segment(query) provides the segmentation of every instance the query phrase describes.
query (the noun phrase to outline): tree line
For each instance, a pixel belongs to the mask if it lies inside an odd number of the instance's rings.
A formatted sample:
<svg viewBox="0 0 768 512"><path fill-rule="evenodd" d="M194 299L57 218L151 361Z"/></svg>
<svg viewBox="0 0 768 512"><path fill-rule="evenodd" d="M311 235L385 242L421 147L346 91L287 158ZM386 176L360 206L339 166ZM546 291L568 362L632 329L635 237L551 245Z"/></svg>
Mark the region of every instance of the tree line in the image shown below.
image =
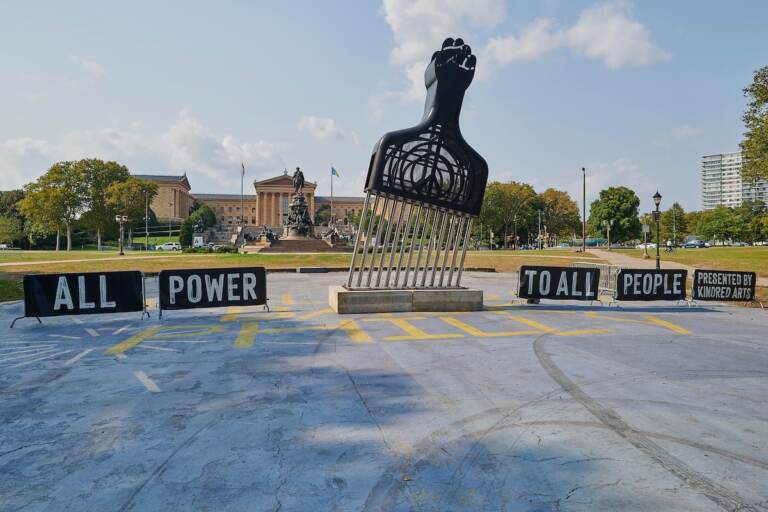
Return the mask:
<svg viewBox="0 0 768 512"><path fill-rule="evenodd" d="M145 208L157 194L157 185L131 176L126 166L110 161L106 162L98 159L84 159L76 161L65 161L54 164L41 177L18 190L0 192L0 243L25 243L30 247L55 235L55 248L59 251L61 234L65 234L67 251L72 249L73 229L77 227L95 232L98 249L100 249L104 235L115 236L117 231L116 215L127 216L126 226L130 228L145 224ZM153 211L149 218L155 218Z"/></svg>

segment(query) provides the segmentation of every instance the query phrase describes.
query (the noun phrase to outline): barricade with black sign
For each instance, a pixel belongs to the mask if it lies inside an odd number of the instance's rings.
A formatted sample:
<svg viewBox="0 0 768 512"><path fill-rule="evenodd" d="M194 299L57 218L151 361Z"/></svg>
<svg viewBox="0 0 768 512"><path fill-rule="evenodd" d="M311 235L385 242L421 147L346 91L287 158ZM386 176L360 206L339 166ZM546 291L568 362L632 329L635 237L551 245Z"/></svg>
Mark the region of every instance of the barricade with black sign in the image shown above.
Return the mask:
<svg viewBox="0 0 768 512"><path fill-rule="evenodd" d="M142 312L142 318L146 312L143 279L143 274L139 271L119 271L115 272L103 272L25 275L23 280L24 302L24 316L13 320L11 329L19 318L30 317L45 317L67 315L100 314L124 312Z"/></svg>
<svg viewBox="0 0 768 512"><path fill-rule="evenodd" d="M686 286L687 270L679 269L620 269L617 278L615 300L620 301L669 301L686 300Z"/></svg>
<svg viewBox="0 0 768 512"><path fill-rule="evenodd" d="M195 269L164 270L159 273L159 304L161 317L163 310L177 310L181 309L263 305L268 311L266 292L266 272L264 267L249 267L245 268Z"/></svg>
<svg viewBox="0 0 768 512"><path fill-rule="evenodd" d="M739 301L750 302L754 300L757 276L755 272L708 270L702 270L696 269L694 273L692 293L692 299L699 301Z"/></svg>
<svg viewBox="0 0 768 512"><path fill-rule="evenodd" d="M519 282L518 297L527 299L579 300L588 301L597 300L600 273L599 269L590 268L535 266L521 266L519 273Z"/></svg>

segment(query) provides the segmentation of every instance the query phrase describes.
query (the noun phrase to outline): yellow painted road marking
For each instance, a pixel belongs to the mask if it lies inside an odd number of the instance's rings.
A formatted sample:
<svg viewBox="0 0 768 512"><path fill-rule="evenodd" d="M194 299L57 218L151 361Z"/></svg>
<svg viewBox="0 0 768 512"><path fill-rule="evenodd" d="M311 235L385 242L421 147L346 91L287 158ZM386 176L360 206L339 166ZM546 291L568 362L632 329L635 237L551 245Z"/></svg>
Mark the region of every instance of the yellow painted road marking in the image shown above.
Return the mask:
<svg viewBox="0 0 768 512"><path fill-rule="evenodd" d="M439 318L451 326L455 327L472 336L479 337L500 337L538 334L541 331L535 330L514 331L492 332L486 332L452 317L444 316Z"/></svg>
<svg viewBox="0 0 768 512"><path fill-rule="evenodd" d="M306 320L311 319L324 314L332 313L334 311L330 308L327 308L315 311L314 311L298 317L298 320Z"/></svg>
<svg viewBox="0 0 768 512"><path fill-rule="evenodd" d="M513 315L505 315L506 317L511 319L515 321L529 326L540 331L548 333L553 333L558 332L558 329L551 327L536 321L525 318L521 316Z"/></svg>
<svg viewBox="0 0 768 512"><path fill-rule="evenodd" d="M670 322L654 316L647 315L643 317L649 322L663 327L664 327L673 331L680 334L692 334L690 331L680 326Z"/></svg>
<svg viewBox="0 0 768 512"><path fill-rule="evenodd" d="M610 320L618 322L633 323L649 325L653 325L666 328L680 334L692 334L692 332L679 325L673 323L651 315L646 315L642 316L643 320L615 315L602 314L597 312L584 312L584 315L590 318Z"/></svg>
<svg viewBox="0 0 768 512"><path fill-rule="evenodd" d="M125 340L111 347L105 351L105 355L113 355L121 353L132 348L142 342L155 336L164 326L150 326Z"/></svg>
<svg viewBox="0 0 768 512"><path fill-rule="evenodd" d="M232 306L228 307L226 312L219 320L223 322L228 322L235 321L240 313L242 312L243 308L240 306Z"/></svg>
<svg viewBox="0 0 768 512"><path fill-rule="evenodd" d="M383 339L389 341L420 340L440 339L453 338L463 338L464 334L454 333L450 333L430 334L410 323L410 321L417 320L424 320L427 318L418 316L416 317L386 317L366 319L369 322L375 321L388 322L398 327L408 334L404 335L388 336Z"/></svg>
<svg viewBox="0 0 768 512"><path fill-rule="evenodd" d="M334 325L311 325L296 327L291 327L259 329L258 322L244 322L233 345L236 348L248 348L253 346L255 342L257 334L274 334L297 333L312 331L323 331L342 330L347 334L352 342L357 343L371 343L372 339L359 326L355 320L346 320Z"/></svg>
<svg viewBox="0 0 768 512"><path fill-rule="evenodd" d="M290 294L283 294L281 298L281 300L282 304L286 306L290 306L294 304L294 300Z"/></svg>

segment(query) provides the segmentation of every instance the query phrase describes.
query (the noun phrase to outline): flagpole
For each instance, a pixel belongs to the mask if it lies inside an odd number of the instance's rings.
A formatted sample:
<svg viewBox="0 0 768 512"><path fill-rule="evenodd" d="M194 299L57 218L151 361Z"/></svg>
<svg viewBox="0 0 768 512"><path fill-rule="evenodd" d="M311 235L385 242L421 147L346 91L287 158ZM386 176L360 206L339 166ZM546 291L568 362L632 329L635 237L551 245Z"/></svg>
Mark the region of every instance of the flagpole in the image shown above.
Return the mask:
<svg viewBox="0 0 768 512"><path fill-rule="evenodd" d="M244 164L245 163L241 162L241 170L242 168L241 175L241 208L240 223L241 227L243 226L244 214L244 185L243 187L245 169L244 168Z"/></svg>
<svg viewBox="0 0 768 512"><path fill-rule="evenodd" d="M334 176L333 167L332 165L331 182L331 203L330 222L331 226L335 226L334 219L334 215L333 211L334 203L333 186Z"/></svg>

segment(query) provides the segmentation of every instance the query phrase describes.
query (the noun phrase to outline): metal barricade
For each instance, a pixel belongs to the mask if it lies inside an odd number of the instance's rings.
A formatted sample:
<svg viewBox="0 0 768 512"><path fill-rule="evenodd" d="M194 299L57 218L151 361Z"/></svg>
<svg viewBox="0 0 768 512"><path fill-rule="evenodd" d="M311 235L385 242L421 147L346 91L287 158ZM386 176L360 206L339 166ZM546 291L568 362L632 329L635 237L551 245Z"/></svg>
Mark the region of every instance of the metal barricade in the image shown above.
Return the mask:
<svg viewBox="0 0 768 512"><path fill-rule="evenodd" d="M615 294L618 273L621 269L621 266L605 264L579 261L571 264L572 267L591 268L599 269L600 273L598 292L598 296L603 295L609 295L612 299Z"/></svg>

